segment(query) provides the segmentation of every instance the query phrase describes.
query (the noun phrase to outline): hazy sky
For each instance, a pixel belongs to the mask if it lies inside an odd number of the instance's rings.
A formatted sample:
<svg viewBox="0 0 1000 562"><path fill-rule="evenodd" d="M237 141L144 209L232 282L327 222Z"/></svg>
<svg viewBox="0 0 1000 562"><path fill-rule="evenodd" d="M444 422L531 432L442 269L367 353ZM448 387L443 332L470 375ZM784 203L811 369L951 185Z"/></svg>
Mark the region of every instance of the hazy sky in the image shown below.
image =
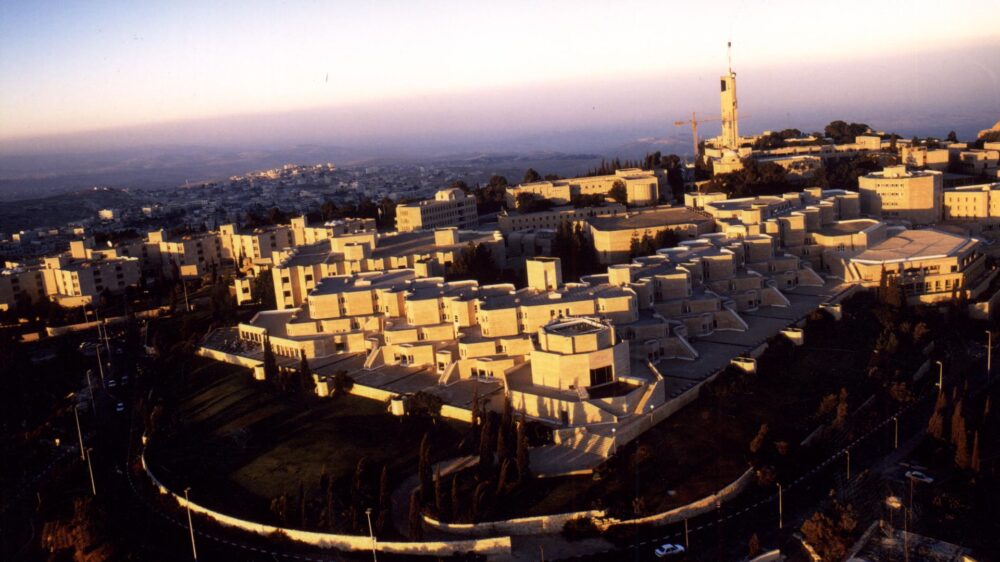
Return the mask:
<svg viewBox="0 0 1000 562"><path fill-rule="evenodd" d="M798 108L831 92L818 90L823 79L808 69L837 68L857 89L837 93L839 99L854 93L864 98L864 80L893 81L897 72L908 75L950 70L948 89L961 95L974 86L986 110L999 109L1000 1L901 1L619 2L338 1L236 2L185 1L151 2L0 0L0 143L26 138L151 124L285 112L390 111L403 131L419 129L420 111L434 105L433 119L448 118L447 100L463 96L469 109L460 118L501 124L513 101L524 111L541 91L561 93L529 113L536 127L545 126L549 110L559 115L555 127L598 107L586 98L589 84L608 95L600 99L623 106L605 114L609 121L631 113L629 94L670 77L704 80L704 109L718 111L716 85L708 86L726 67L725 41L734 41L733 65L742 73L758 68L757 79L772 72L769 113L786 100ZM946 61L934 69L925 68L923 54L972 48L992 46L972 60L954 61L969 72L959 72ZM852 76L852 69L871 59L902 61L904 68L880 67ZM789 67L820 82L801 83L773 73ZM666 118L692 109L690 105L655 110ZM341 120L345 129L368 127L359 121ZM694 91L698 85L685 80L685 88ZM942 85L927 82L929 92Z"/></svg>

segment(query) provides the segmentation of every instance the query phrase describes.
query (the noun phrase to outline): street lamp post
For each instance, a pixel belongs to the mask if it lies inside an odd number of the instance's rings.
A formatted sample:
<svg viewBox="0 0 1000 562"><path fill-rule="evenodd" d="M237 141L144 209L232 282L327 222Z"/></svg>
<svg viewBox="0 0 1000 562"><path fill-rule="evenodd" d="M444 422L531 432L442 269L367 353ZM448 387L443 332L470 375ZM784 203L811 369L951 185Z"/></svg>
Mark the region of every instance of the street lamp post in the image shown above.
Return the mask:
<svg viewBox="0 0 1000 562"><path fill-rule="evenodd" d="M939 370L939 378L937 386L938 386L939 390L939 391L943 391L943 363L940 361L936 361L937 366L938 364Z"/></svg>
<svg viewBox="0 0 1000 562"><path fill-rule="evenodd" d="M894 449L898 449L898 432L899 428L898 423L898 416L897 416L893 418L894 422Z"/></svg>
<svg viewBox="0 0 1000 562"><path fill-rule="evenodd" d="M845 449L846 455L846 478L849 482L851 475L851 464L850 459L851 461L850 453L849 449Z"/></svg>
<svg viewBox="0 0 1000 562"><path fill-rule="evenodd" d="M988 337L987 346L987 384L989 384L991 380L991 368L992 346L992 335L991 331L987 330L986 333Z"/></svg>
<svg viewBox="0 0 1000 562"><path fill-rule="evenodd" d="M91 379L92 369L86 369L85 373L88 386L88 390L90 395L90 399L92 407L92 412L96 412L96 407Z"/></svg>
<svg viewBox="0 0 1000 562"><path fill-rule="evenodd" d="M193 560L197 562L197 554L194 531L193 530L193 525L190 507L189 493L190 487L186 487L184 491L185 497L185 507L186 507L191 543Z"/></svg>
<svg viewBox="0 0 1000 562"><path fill-rule="evenodd" d="M373 533L373 529L371 521L371 515L372 509L368 507L365 511L367 518L369 528L371 543L372 553L374 562L377 562L376 544L376 540Z"/></svg>
<svg viewBox="0 0 1000 562"><path fill-rule="evenodd" d="M77 405L74 402L73 409L76 427L77 432L78 436L81 460L86 460L86 457L79 418Z"/></svg>
<svg viewBox="0 0 1000 562"><path fill-rule="evenodd" d="M779 519L779 523L778 528L783 530L783 499L782 486L779 482L777 485L778 491L778 503Z"/></svg>
<svg viewBox="0 0 1000 562"><path fill-rule="evenodd" d="M611 432L612 430L612 455L616 454L617 450L616 428L612 426Z"/></svg>
<svg viewBox="0 0 1000 562"><path fill-rule="evenodd" d="M92 448L87 448L86 451L87 451L86 458L88 469L89 476L92 488L92 492L95 497L97 493L96 490L96 484L92 467L92 459L91 461L92 453Z"/></svg>
<svg viewBox="0 0 1000 562"><path fill-rule="evenodd" d="M105 378L103 368L103 363L100 352L100 345L97 345L95 348L96 351L100 377L102 385L105 384Z"/></svg>

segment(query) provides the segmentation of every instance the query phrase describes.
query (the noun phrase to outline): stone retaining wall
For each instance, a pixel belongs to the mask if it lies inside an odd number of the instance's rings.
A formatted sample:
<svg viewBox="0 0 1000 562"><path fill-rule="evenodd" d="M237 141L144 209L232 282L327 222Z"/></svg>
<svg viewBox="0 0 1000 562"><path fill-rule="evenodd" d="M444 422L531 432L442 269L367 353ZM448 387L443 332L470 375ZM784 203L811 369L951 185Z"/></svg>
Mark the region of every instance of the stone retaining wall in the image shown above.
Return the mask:
<svg viewBox="0 0 1000 562"><path fill-rule="evenodd" d="M645 524L660 526L691 518L714 509L717 503L727 502L742 493L755 477L752 467L737 479L715 493L696 501L665 512L635 519L623 520L606 517L605 511L585 511L487 522L462 524L441 522L425 514L423 518L425 524L437 530L458 535L468 536L485 535L493 533L505 533L511 535L535 535L559 533L568 521L581 518L591 518L603 528L619 525L636 525Z"/></svg>
<svg viewBox="0 0 1000 562"><path fill-rule="evenodd" d="M448 523L439 521L425 514L423 518L425 524L438 530L458 535L469 536L484 535L494 533L504 533L512 535L530 535L559 533L567 521L579 518L602 518L606 515L604 511L583 511L579 512L557 514L478 523Z"/></svg>
<svg viewBox="0 0 1000 562"><path fill-rule="evenodd" d="M142 454L141 459L142 467L151 481L159 490L161 494L168 495L181 507L206 516L220 524L265 536L280 533L292 540L310 545L347 551L369 551L372 547L372 539L366 536L333 534L298 530L278 527L245 520L217 512L192 502L187 502L184 497L173 493L153 476ZM509 536L452 541L408 542L384 542L375 540L375 549L380 552L402 554L436 556L450 556L473 552L490 556L509 555L511 551L511 540Z"/></svg>
<svg viewBox="0 0 1000 562"><path fill-rule="evenodd" d="M668 511L640 518L625 520L608 519L603 522L605 526L622 525L640 525L647 524L657 526L665 525L691 518L716 508L716 504L723 503L737 496L754 480L754 470L750 468L736 480L713 494L691 503Z"/></svg>

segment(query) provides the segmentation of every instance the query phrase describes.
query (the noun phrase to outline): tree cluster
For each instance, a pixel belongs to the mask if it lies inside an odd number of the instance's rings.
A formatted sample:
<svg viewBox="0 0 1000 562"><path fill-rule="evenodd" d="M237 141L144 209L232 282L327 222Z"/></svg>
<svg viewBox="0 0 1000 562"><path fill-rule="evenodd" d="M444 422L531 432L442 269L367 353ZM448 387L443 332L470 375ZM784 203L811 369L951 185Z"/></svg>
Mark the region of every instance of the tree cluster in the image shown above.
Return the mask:
<svg viewBox="0 0 1000 562"><path fill-rule="evenodd" d="M858 526L857 516L850 504L844 505L835 501L828 514L818 510L802 524L800 530L805 539L819 554L823 560L840 560L845 556L849 547L853 544Z"/></svg>
<svg viewBox="0 0 1000 562"><path fill-rule="evenodd" d="M440 474L432 476L428 454L421 453L421 464L419 470L421 485L420 499L424 507L444 520L458 521L463 520L476 521L484 517L495 503L501 501L530 479L530 464L526 422L523 415L516 417L509 399L505 403L502 413L486 412L475 405L471 430L472 437L471 444L479 450L479 461L475 469L455 473L450 480L450 494L445 494L446 483Z"/></svg>
<svg viewBox="0 0 1000 562"><path fill-rule="evenodd" d="M789 128L763 135L754 142L753 148L757 150L764 150L780 148L787 146L787 139L803 137L803 133L799 129Z"/></svg>
<svg viewBox="0 0 1000 562"><path fill-rule="evenodd" d="M848 123L842 120L835 120L828 124L824 129L824 135L832 140L837 144L853 143L856 137L870 132L871 128L866 124L860 123Z"/></svg>
<svg viewBox="0 0 1000 562"><path fill-rule="evenodd" d="M552 251L552 256L560 258L563 278L568 281L576 281L582 276L596 273L602 270L601 264L599 263L597 251L592 240L585 234L583 226L578 223L574 225L567 221L563 221L558 228L553 242Z"/></svg>
<svg viewBox="0 0 1000 562"><path fill-rule="evenodd" d="M654 254L661 248L670 248L675 246L679 243L679 238L674 230L666 229L653 235L648 231L644 232L641 238L634 232L630 242L629 259L641 256L646 256Z"/></svg>
<svg viewBox="0 0 1000 562"><path fill-rule="evenodd" d="M329 200L324 201L320 208L320 217L325 221L347 218L375 218L377 229L382 230L392 230L395 226L396 207L397 203L391 199L385 198L376 202L367 197L361 196L357 203L349 202L337 204Z"/></svg>
<svg viewBox="0 0 1000 562"><path fill-rule="evenodd" d="M291 497L285 494L272 498L269 509L279 525L333 532L368 533L367 509L372 509L372 528L377 533L385 530L391 520L392 498L387 466L383 465L379 471L366 458L361 457L349 482L338 482L331 477L324 466L315 489L300 480L298 493Z"/></svg>
<svg viewBox="0 0 1000 562"><path fill-rule="evenodd" d="M504 271L496 265L491 250L483 244L474 244L470 242L451 265L445 277L449 280L476 279L481 285L500 283L504 278Z"/></svg>
<svg viewBox="0 0 1000 562"><path fill-rule="evenodd" d="M707 188L708 192L722 192L727 194L731 197L747 197L767 195L779 195L793 189L794 185L789 181L787 172L781 165L771 162L760 162L752 158L745 158L743 162L743 169L728 173L715 175L711 180Z"/></svg>

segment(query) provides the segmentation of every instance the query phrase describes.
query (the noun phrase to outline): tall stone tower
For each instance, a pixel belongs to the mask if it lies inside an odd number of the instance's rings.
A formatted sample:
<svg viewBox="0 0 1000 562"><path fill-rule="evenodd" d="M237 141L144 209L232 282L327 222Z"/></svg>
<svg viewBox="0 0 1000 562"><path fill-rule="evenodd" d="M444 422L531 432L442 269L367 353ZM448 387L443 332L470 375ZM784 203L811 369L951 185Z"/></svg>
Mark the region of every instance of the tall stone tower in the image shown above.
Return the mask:
<svg viewBox="0 0 1000 562"><path fill-rule="evenodd" d="M722 128L721 139L721 147L726 149L737 150L739 146L738 119L738 109L736 89L736 73L731 70L731 56L727 74L721 77L721 91L720 95ZM727 47L731 53L731 41Z"/></svg>

